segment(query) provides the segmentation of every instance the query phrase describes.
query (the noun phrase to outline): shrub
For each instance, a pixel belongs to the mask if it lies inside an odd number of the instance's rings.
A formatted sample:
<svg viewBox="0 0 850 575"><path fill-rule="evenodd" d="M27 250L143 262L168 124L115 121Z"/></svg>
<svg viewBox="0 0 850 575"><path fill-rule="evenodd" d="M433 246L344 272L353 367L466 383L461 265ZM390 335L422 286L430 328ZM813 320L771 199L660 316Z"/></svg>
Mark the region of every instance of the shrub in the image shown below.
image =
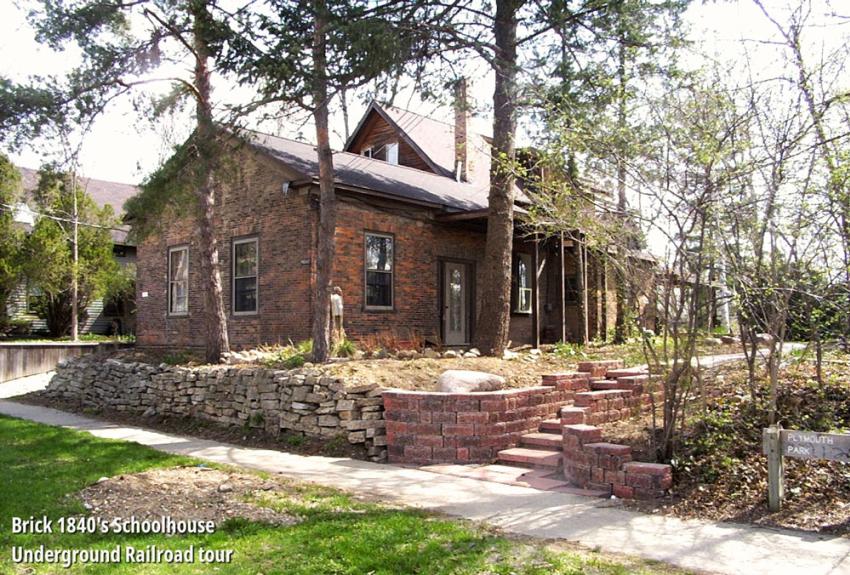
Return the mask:
<svg viewBox="0 0 850 575"><path fill-rule="evenodd" d="M356 347L352 340L344 339L335 346L334 354L338 357L352 357L356 351Z"/></svg>
<svg viewBox="0 0 850 575"><path fill-rule="evenodd" d="M553 348L553 353L561 359L572 359L585 357L585 355L580 344L575 344L567 342L557 342Z"/></svg>
<svg viewBox="0 0 850 575"><path fill-rule="evenodd" d="M289 357L283 360L282 364L284 368L289 369L295 369L303 366L306 363L305 356L298 354Z"/></svg>
<svg viewBox="0 0 850 575"><path fill-rule="evenodd" d="M306 363L307 359L312 353L312 340L304 340L295 344L290 343L289 345L276 349L272 355L262 361L263 365L273 368L280 367L287 369L295 369L301 367Z"/></svg>
<svg viewBox="0 0 850 575"><path fill-rule="evenodd" d="M360 341L362 349L367 352L372 353L382 350L390 351L409 350L421 351L424 348L425 340L423 336L415 330L409 329L398 330L397 328L390 330L385 330L372 334L363 337Z"/></svg>
<svg viewBox="0 0 850 575"><path fill-rule="evenodd" d="M32 321L24 319L13 319L8 322L8 334L12 336L29 336L32 332Z"/></svg>

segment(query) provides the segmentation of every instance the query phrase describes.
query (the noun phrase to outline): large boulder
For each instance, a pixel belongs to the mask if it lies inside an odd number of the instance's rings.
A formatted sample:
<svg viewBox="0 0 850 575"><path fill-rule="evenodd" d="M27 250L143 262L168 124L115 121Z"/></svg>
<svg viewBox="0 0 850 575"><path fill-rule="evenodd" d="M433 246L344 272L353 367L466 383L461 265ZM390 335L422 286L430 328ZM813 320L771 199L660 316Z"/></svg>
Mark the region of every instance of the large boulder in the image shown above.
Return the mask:
<svg viewBox="0 0 850 575"><path fill-rule="evenodd" d="M772 345L774 341L773 335L766 333L760 333L756 335L756 343L760 345Z"/></svg>
<svg viewBox="0 0 850 575"><path fill-rule="evenodd" d="M503 377L493 374L484 372L468 370L446 370L439 377L437 381L438 391L442 392L457 393L480 391L491 391L503 389L506 383Z"/></svg>

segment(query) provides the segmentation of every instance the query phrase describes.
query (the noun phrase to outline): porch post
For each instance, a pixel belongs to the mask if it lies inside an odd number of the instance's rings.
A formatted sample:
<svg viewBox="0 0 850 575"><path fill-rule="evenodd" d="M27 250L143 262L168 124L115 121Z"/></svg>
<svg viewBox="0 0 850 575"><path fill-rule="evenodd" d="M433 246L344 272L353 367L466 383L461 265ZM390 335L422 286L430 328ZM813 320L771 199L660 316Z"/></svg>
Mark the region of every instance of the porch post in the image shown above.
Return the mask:
<svg viewBox="0 0 850 575"><path fill-rule="evenodd" d="M539 256L539 236L535 234L533 240L532 267L533 267L532 282L532 321L533 343L534 348L539 348L540 342L539 315L539 277L540 273Z"/></svg>
<svg viewBox="0 0 850 575"><path fill-rule="evenodd" d="M565 282L565 258L564 233L560 231L560 240L559 245L560 255L559 259L560 267L560 288L561 332L561 341L566 343L566 335L567 331L566 324L566 300L565 293L566 289Z"/></svg>

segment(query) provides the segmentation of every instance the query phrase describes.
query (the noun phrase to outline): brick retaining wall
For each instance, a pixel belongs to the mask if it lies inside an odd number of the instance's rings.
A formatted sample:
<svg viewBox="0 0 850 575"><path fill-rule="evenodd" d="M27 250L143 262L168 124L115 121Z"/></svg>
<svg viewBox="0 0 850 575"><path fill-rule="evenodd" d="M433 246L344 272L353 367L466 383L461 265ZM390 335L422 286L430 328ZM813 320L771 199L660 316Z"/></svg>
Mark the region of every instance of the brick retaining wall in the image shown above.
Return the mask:
<svg viewBox="0 0 850 575"><path fill-rule="evenodd" d="M490 392L449 393L397 390L387 390L383 392L386 424L388 457L390 462L412 464L449 463L486 463L494 460L500 450L517 445L521 435L537 430L541 421L555 416L561 407L573 401L576 392L587 389L588 375L580 373L567 373L543 377L543 386Z"/></svg>

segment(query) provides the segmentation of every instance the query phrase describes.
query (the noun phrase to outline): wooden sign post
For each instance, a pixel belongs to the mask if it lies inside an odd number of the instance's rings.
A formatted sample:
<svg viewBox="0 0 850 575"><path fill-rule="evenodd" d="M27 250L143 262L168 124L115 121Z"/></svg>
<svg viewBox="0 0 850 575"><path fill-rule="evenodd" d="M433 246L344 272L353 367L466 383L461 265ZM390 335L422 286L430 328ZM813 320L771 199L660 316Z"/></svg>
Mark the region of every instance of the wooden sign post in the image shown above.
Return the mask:
<svg viewBox="0 0 850 575"><path fill-rule="evenodd" d="M763 430L763 448L768 461L768 501L770 511L775 512L781 510L781 504L784 493L784 456L803 459L822 459L845 462L850 462L850 434L841 434L786 430L777 425Z"/></svg>

